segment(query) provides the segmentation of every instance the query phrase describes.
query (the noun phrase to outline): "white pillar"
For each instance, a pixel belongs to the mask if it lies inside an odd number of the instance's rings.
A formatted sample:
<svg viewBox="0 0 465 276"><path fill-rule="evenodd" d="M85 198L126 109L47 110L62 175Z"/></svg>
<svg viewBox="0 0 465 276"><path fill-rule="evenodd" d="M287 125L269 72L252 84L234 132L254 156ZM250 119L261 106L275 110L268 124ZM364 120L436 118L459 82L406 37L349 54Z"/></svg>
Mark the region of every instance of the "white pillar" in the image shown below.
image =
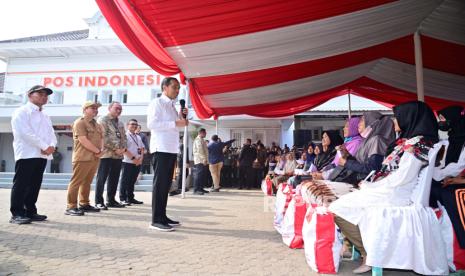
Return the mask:
<svg viewBox="0 0 465 276"><path fill-rule="evenodd" d="M215 129L216 133L214 134L218 135L218 130L219 116L218 116L215 121L215 124L216 128Z"/></svg>
<svg viewBox="0 0 465 276"><path fill-rule="evenodd" d="M188 126L184 126L183 146L183 156L182 165L181 169L182 169L181 175L182 179L182 187L181 198L185 198L186 178L186 167L187 157L188 151L187 153L188 143ZM190 91L188 89L189 86L186 86L185 100L186 108L188 108L189 104L189 95Z"/></svg>
<svg viewBox="0 0 465 276"><path fill-rule="evenodd" d="M415 59L416 73L417 95L418 100L424 102L424 86L423 71L422 52L421 39L420 35L418 31L417 30L414 34L414 41Z"/></svg>

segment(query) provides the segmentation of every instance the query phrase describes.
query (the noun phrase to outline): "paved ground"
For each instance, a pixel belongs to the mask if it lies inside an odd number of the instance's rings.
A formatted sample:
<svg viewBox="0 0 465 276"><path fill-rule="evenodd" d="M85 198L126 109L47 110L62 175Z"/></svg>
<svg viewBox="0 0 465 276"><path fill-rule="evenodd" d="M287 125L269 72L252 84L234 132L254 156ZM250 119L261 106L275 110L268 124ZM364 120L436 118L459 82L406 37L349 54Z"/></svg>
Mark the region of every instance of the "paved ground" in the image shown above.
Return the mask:
<svg viewBox="0 0 465 276"><path fill-rule="evenodd" d="M191 275L314 275L306 264L303 250L291 250L282 243L280 235L272 228L273 213L264 209L273 204L258 191L248 191L226 190L218 194L199 196L189 195L185 200L178 197L170 197L168 205L168 215L175 219L180 219L183 224L176 232L162 233L148 229L151 213L150 201L151 193L142 192L136 193L136 197L147 203L141 206L132 206L79 217L70 217L63 214L66 196L66 191L42 190L38 201L39 213L49 215L49 221L17 226L8 223L10 190L0 188L0 275ZM357 265L353 262L343 261L339 275L351 275L350 271ZM391 270L384 275L414 275Z"/></svg>

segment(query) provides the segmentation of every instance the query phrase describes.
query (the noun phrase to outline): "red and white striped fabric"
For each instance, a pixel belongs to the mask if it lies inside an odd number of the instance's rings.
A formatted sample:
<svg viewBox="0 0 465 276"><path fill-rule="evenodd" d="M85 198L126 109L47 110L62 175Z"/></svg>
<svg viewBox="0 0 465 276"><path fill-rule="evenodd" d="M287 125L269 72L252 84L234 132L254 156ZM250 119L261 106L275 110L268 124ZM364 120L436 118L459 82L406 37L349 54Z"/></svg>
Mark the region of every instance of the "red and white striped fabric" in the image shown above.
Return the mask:
<svg viewBox="0 0 465 276"><path fill-rule="evenodd" d="M189 80L192 101L197 114L201 118L226 115L245 114L266 117L286 116L304 111L332 98L348 92L371 99L389 106L416 98L416 85L413 34L419 31L422 45L426 102L436 109L452 103L465 104L463 89L465 85L465 2L461 0L374 0L370 1L360 0L333 1L317 0L302 1L254 0L224 1L220 0L200 1L174 0L170 1L148 0L96 0L102 12L118 36L132 52L156 71L166 75L182 72Z"/></svg>
<svg viewBox="0 0 465 276"><path fill-rule="evenodd" d="M304 248L306 260L311 269L318 273L329 274L337 274L341 258L341 254L343 238L334 222L334 215L327 211L326 207L313 205L314 206L309 207L306 214L302 230L302 234L304 242Z"/></svg>
<svg viewBox="0 0 465 276"><path fill-rule="evenodd" d="M293 249L300 249L304 247L304 243L302 235L302 229L306 214L308 205L303 199L301 195L295 195L290 202L287 209L282 223L281 230L282 238L284 243L289 247Z"/></svg>

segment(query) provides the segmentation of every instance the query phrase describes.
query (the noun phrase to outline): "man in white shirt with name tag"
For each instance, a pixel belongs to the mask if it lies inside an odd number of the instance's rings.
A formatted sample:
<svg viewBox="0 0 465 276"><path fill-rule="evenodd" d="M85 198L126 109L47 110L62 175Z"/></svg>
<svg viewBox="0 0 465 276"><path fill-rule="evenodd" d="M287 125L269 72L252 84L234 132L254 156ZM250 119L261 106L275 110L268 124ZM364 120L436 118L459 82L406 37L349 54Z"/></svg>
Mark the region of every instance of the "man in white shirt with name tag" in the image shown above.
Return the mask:
<svg viewBox="0 0 465 276"><path fill-rule="evenodd" d="M135 132L139 124L136 119L130 119L127 125L127 130L126 134L127 140L127 150L124 154L124 157L122 165L122 175L120 184L119 195L121 203L125 205L138 204L143 204L143 202L139 201L134 198L134 187L141 168L143 157L145 151L145 147L143 142L140 136Z"/></svg>
<svg viewBox="0 0 465 276"><path fill-rule="evenodd" d="M12 216L9 223L20 224L26 224L32 221L43 221L47 219L47 216L38 214L36 204L41 186L44 171L48 160L52 160L52 154L55 150L57 142L51 120L42 110L42 106L47 104L49 95L54 92L50 89L40 85L35 85L27 93L29 102L14 111L11 122L14 137L13 144L15 160L15 174L11 191L11 202L10 209Z"/></svg>
<svg viewBox="0 0 465 276"><path fill-rule="evenodd" d="M183 127L188 125L187 114L187 109L185 108L178 113L175 108L175 101L179 93L180 86L179 82L176 78L168 77L162 81L161 88L163 94L158 98L152 100L148 107L147 123L148 127L151 131L150 149L153 154L153 163L154 173L152 197L152 222L150 228L166 232L175 230L171 227L181 225L178 221L172 220L166 216L166 208L169 190L172 183L175 164L179 147L179 132L178 127Z"/></svg>

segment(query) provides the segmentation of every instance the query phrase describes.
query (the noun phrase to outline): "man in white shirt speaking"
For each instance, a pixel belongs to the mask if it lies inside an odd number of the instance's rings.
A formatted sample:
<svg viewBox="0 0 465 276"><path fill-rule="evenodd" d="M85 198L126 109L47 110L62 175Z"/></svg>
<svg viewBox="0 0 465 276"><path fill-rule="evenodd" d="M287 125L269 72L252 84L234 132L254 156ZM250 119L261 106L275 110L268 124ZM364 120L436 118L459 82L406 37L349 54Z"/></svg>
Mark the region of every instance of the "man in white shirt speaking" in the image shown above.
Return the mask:
<svg viewBox="0 0 465 276"><path fill-rule="evenodd" d="M11 202L10 209L12 216L9 223L20 224L26 224L32 221L42 221L47 219L47 216L37 214L36 204L41 186L44 171L48 160L52 160L52 154L55 150L57 141L50 118L42 112L42 108L48 101L48 96L54 92L50 89L40 85L35 85L27 93L29 102L14 111L11 122L14 137L13 144L15 159L15 174L11 191Z"/></svg>
<svg viewBox="0 0 465 276"><path fill-rule="evenodd" d="M153 163L154 173L152 199L152 222L150 228L165 232L174 230L172 226L181 225L178 221L171 220L166 215L166 208L169 190L171 186L175 164L179 147L179 132L178 127L183 127L188 125L187 114L187 109L185 108L178 113L175 108L175 101L179 93L180 86L179 82L176 78L168 77L162 81L161 88L163 94L158 98L152 100L148 107L147 123L148 127L151 131L150 149L153 154Z"/></svg>

